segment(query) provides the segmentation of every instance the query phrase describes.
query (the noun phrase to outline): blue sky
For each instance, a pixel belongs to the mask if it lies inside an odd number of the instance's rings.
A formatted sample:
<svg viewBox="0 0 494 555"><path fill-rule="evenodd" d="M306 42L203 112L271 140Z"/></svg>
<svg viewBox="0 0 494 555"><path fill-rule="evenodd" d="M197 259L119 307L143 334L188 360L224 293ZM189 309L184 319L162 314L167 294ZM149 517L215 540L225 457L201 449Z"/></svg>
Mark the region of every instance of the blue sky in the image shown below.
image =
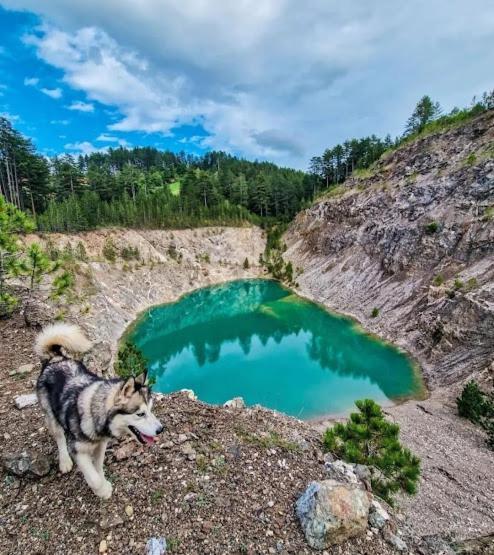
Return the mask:
<svg viewBox="0 0 494 555"><path fill-rule="evenodd" d="M225 0L71 0L0 0L0 113L9 115L16 127L32 139L43 154L88 152L120 145L146 145L200 153L208 149L222 149L250 158L268 159L286 165L305 168L311 156L351 136L399 134L418 97L427 94L440 101L445 110L468 104L473 95L494 88L494 3L490 0L410 0L406 4L390 0L336 2L332 0L313 0L307 4L292 0L241 0L232 3Z"/></svg>

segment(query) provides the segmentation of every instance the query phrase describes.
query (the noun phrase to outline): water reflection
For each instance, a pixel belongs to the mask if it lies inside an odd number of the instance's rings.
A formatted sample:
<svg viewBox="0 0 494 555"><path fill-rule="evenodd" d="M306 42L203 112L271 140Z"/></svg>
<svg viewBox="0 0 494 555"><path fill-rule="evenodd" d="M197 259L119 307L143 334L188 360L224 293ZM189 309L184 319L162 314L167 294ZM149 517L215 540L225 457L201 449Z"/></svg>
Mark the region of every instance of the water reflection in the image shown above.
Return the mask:
<svg viewBox="0 0 494 555"><path fill-rule="evenodd" d="M339 411L347 396L349 404L366 393L382 401L416 393L420 386L409 360L397 350L364 334L348 319L336 316L280 287L276 282L265 280L245 280L195 291L176 303L151 308L136 325L131 336L147 356L160 387L164 390L195 385L205 389L203 399L219 402L233 391L258 397L251 402L261 402L260 396L269 407L274 405L264 389L268 387L276 389L276 407L291 413L302 410L299 405L303 404L303 416L308 417L330 411L334 405ZM230 383L221 387L211 382L216 378ZM282 384L286 392L279 391ZM322 403L325 407L313 406Z"/></svg>

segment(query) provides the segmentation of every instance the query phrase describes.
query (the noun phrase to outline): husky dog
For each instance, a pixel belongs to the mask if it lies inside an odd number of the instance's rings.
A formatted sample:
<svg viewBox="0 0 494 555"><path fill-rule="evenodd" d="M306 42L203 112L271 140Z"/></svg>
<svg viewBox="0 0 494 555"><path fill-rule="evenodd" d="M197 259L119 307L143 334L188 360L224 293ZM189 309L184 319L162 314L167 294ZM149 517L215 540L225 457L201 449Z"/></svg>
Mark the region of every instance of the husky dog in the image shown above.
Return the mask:
<svg viewBox="0 0 494 555"><path fill-rule="evenodd" d="M48 427L57 442L60 472L67 473L73 468L73 457L89 486L97 496L108 500L112 493L112 485L104 476L103 465L106 448L110 439L130 435L142 444L151 444L164 428L152 412L152 400L146 374L126 379L104 379L88 371L83 363L71 357L89 351L91 344L77 326L61 323L46 327L37 337L35 349L42 361L42 370L37 382L37 396L45 414Z"/></svg>

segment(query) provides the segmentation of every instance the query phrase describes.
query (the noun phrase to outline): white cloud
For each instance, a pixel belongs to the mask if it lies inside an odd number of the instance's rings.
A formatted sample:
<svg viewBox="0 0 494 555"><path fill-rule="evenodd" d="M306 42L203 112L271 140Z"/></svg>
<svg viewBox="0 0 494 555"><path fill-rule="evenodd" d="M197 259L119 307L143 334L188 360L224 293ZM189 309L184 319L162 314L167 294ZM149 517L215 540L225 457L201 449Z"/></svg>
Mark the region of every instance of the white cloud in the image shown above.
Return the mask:
<svg viewBox="0 0 494 555"><path fill-rule="evenodd" d="M9 112L3 111L5 112L0 112L0 117L6 118L7 119L12 122L12 123L21 121L21 119L19 115L13 114Z"/></svg>
<svg viewBox="0 0 494 555"><path fill-rule="evenodd" d="M70 110L84 112L94 112L94 106L92 103L88 103L81 101L75 101L66 107Z"/></svg>
<svg viewBox="0 0 494 555"><path fill-rule="evenodd" d="M35 77L27 78L27 76L24 80L24 85L27 86L37 86L39 83L39 79Z"/></svg>
<svg viewBox="0 0 494 555"><path fill-rule="evenodd" d="M412 0L399 6L392 0L334 2L313 0L307 6L295 0L242 0L238 2L191 0L105 0L103 10L100 0L73 0L69 6L59 0L2 0L5 6L35 11L45 17L45 27L26 40L35 47L39 58L63 71L65 83L87 94L87 98L118 110L122 117L109 127L114 131L139 131L172 134L177 126L201 123L209 135L201 142L204 146L234 150L248 156L270 156L280 161L304 166L308 158L334 142L368 133L398 133L417 99L426 93L440 100L446 108L467 103L473 94L494 86L491 75L494 62L494 5L491 0L472 0L467 4L461 2Z"/></svg>
<svg viewBox="0 0 494 555"><path fill-rule="evenodd" d="M54 99L59 99L62 97L63 93L61 89L61 88L56 87L58 88L51 89L47 88L41 88L40 91L46 95Z"/></svg>
<svg viewBox="0 0 494 555"><path fill-rule="evenodd" d="M96 141L107 142L118 142L119 140L119 138L114 136L109 135L105 133L101 133L96 139Z"/></svg>
<svg viewBox="0 0 494 555"><path fill-rule="evenodd" d="M50 124L55 125L63 125L65 126L70 124L70 120L66 119L63 119L59 120L52 120L51 119Z"/></svg>
<svg viewBox="0 0 494 555"><path fill-rule="evenodd" d="M80 141L82 142L70 143L64 144L64 148L70 151L74 151L73 154L90 154L96 152L103 152L107 150L107 147L100 148L95 146L89 141Z"/></svg>
<svg viewBox="0 0 494 555"><path fill-rule="evenodd" d="M111 135L105 133L101 133L96 139L96 141L103 142L116 143L120 146L125 147L129 147L133 146L126 140L122 138Z"/></svg>

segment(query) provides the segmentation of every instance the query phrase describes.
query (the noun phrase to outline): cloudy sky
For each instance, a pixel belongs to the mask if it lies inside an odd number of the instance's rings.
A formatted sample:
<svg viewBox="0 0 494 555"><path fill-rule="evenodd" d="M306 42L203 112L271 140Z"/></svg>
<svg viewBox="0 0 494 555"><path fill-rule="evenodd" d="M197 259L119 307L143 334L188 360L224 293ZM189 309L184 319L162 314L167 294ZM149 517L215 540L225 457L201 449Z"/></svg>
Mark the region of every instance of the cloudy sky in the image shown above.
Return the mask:
<svg viewBox="0 0 494 555"><path fill-rule="evenodd" d="M70 0L0 0L0 113L6 115L47 154L88 152L117 145L147 145L201 153L208 149L223 149L249 158L270 159L277 163L304 168L311 156L350 136L401 134L405 121L419 97L426 93L440 101L444 109L467 105L475 94L494 88L494 2L490 0L373 0L306 0Z"/></svg>

